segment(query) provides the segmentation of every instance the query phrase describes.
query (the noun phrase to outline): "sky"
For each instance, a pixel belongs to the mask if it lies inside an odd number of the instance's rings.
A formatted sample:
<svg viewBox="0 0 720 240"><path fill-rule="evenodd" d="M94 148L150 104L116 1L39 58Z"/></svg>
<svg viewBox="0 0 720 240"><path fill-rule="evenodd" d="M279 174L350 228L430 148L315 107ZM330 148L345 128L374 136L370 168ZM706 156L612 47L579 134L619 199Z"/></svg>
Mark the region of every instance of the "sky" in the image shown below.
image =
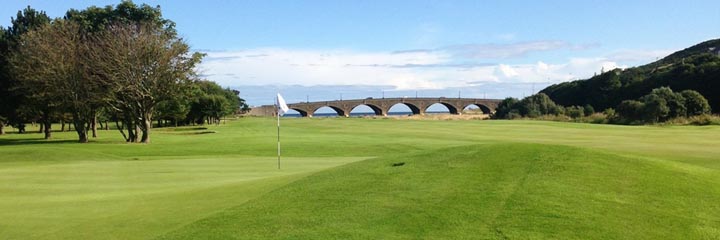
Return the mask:
<svg viewBox="0 0 720 240"><path fill-rule="evenodd" d="M137 4L160 5L164 17L176 22L178 31L194 50L207 54L198 70L202 76L223 86L238 89L250 105L272 104L276 92L281 92L288 102L315 101L375 97L457 97L491 98L520 97L530 95L552 84L590 77L605 70L643 65L700 42L720 37L720 9L716 1L667 1L663 0L645 1L490 1L365 1L361 0L305 1L232 1L228 0L184 1L135 0ZM116 4L120 1L65 0L61 1L23 1L5 0L0 9L0 25L7 26L18 11L28 6L45 11L52 17L62 17L67 10Z"/></svg>

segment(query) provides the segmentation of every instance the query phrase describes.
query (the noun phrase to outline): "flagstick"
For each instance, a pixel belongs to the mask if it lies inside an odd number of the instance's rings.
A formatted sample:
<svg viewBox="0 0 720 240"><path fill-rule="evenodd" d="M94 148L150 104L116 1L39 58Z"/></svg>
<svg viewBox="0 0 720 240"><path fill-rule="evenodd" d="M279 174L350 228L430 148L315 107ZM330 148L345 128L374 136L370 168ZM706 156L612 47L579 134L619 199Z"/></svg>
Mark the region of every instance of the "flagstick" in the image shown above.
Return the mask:
<svg viewBox="0 0 720 240"><path fill-rule="evenodd" d="M277 112L277 152L277 159L278 169L280 169L280 158L281 154L280 137L280 114L281 113ZM279 105L279 99L278 101L278 107Z"/></svg>

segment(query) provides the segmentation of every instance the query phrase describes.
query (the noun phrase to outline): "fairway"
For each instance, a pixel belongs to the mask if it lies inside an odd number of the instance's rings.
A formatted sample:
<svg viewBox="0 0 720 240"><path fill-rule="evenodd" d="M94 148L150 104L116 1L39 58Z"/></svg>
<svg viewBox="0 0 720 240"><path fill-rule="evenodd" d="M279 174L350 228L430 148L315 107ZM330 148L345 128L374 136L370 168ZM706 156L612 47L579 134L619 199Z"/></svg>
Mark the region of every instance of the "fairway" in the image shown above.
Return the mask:
<svg viewBox="0 0 720 240"><path fill-rule="evenodd" d="M3 239L263 239L269 238L298 239L393 239L444 238L520 239L537 238L570 239L720 239L720 128L716 126L617 126L535 121L452 121L343 118L282 119L283 169L277 170L275 120L270 118L243 118L207 128L153 129L153 144L125 144L117 131L100 131L100 137L87 144L76 144L74 132L54 133L54 140L42 140L41 133L0 135L0 233Z"/></svg>

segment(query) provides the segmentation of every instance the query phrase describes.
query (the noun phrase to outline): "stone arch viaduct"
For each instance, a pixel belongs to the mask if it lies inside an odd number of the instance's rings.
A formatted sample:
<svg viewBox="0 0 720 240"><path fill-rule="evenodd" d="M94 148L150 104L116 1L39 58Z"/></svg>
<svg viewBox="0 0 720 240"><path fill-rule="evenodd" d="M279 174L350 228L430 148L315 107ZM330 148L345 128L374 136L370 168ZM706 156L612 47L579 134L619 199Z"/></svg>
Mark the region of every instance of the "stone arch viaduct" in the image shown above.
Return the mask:
<svg viewBox="0 0 720 240"><path fill-rule="evenodd" d="M442 98L389 98L375 99L371 98L348 100L323 101L298 103L288 104L288 107L298 112L304 117L311 117L319 108L328 107L332 109L340 116L349 117L351 111L355 108L362 105L370 107L376 115L383 116L387 116L389 109L398 104L406 105L415 114L424 115L428 107L437 103L441 104L448 108L450 114L462 114L463 109L469 106L474 105L480 108L484 113L489 114L494 112L501 100L497 99L452 98ZM256 107L251 110L250 115L263 116L276 116L275 105L266 105L264 106Z"/></svg>

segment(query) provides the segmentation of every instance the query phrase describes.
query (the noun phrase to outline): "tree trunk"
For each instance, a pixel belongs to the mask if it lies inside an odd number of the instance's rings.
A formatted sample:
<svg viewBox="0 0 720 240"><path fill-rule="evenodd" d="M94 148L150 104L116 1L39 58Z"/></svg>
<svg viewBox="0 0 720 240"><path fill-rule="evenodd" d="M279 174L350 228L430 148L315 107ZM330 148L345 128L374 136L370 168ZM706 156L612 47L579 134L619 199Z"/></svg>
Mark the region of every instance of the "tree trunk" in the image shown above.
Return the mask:
<svg viewBox="0 0 720 240"><path fill-rule="evenodd" d="M5 128L4 122L0 121L0 135L4 135L5 133L4 126Z"/></svg>
<svg viewBox="0 0 720 240"><path fill-rule="evenodd" d="M45 139L50 139L51 137L51 122L48 120L44 122L45 128L44 126Z"/></svg>
<svg viewBox="0 0 720 240"><path fill-rule="evenodd" d="M44 124L40 124L39 127L38 133L43 133L44 131L43 132L44 128Z"/></svg>
<svg viewBox="0 0 720 240"><path fill-rule="evenodd" d="M60 131L63 132L65 131L65 123L64 119L61 119L60 121L61 127Z"/></svg>
<svg viewBox="0 0 720 240"><path fill-rule="evenodd" d="M91 124L90 122L91 126L92 136L93 138L97 138L97 114L93 114L93 118Z"/></svg>
<svg viewBox="0 0 720 240"><path fill-rule="evenodd" d="M89 141L87 132L87 128L86 123L80 120L79 116L74 116L73 123L75 127L75 131L77 132L79 141L81 143L86 143Z"/></svg>
<svg viewBox="0 0 720 240"><path fill-rule="evenodd" d="M104 130L109 130L109 125L107 119L105 122L105 126Z"/></svg>
<svg viewBox="0 0 720 240"><path fill-rule="evenodd" d="M41 127L41 129L44 128L45 139L50 139L51 137L51 122L49 116L50 115L48 111L44 111L43 114L43 119Z"/></svg>
<svg viewBox="0 0 720 240"><path fill-rule="evenodd" d="M139 133L141 132L140 127L138 123L134 123L134 132L133 141L131 141L136 143L139 142Z"/></svg>
<svg viewBox="0 0 720 240"><path fill-rule="evenodd" d="M147 113L146 114L142 114L144 115L141 123L142 125L141 130L142 128L142 137L141 142L144 143L150 143L150 138L149 133L150 135L150 130L152 127L151 114Z"/></svg>

